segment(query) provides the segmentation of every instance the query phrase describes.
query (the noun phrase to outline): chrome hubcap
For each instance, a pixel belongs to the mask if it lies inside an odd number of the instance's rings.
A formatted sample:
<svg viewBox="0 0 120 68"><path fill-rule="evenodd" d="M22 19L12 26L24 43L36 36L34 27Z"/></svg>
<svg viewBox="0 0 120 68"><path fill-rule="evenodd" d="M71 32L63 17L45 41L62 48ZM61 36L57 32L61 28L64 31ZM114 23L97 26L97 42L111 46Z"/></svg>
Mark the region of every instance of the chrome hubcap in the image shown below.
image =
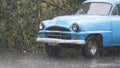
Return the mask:
<svg viewBox="0 0 120 68"><path fill-rule="evenodd" d="M95 41L89 41L88 45L89 44L88 46L91 54L94 55L96 54L97 50L97 45Z"/></svg>

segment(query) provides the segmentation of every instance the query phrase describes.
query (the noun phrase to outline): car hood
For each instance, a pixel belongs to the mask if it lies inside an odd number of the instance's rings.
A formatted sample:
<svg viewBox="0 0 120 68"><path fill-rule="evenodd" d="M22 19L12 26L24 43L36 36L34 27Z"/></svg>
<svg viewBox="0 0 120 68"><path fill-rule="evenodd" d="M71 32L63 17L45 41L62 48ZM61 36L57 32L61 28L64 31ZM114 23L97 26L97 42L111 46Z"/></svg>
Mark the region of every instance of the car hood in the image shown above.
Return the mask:
<svg viewBox="0 0 120 68"><path fill-rule="evenodd" d="M60 16L55 18L51 20L48 20L50 21L46 23L46 26L49 27L54 26L58 26L63 27L70 28L73 23L75 23L80 24L78 25L82 27L84 24L84 26L92 24L97 24L95 23L103 22L107 21L107 20L109 16L105 16L91 15L72 15L70 16Z"/></svg>

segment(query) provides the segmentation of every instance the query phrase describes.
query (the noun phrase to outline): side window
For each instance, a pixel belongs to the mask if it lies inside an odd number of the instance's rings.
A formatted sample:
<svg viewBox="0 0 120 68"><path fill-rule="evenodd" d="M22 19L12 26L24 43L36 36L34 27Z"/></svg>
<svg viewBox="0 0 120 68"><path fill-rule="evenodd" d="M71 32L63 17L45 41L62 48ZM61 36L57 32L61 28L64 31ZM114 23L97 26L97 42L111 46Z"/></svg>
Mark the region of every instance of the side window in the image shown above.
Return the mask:
<svg viewBox="0 0 120 68"><path fill-rule="evenodd" d="M118 15L120 15L120 3L118 6L117 4Z"/></svg>
<svg viewBox="0 0 120 68"><path fill-rule="evenodd" d="M115 7L112 13L112 15L118 15L117 7Z"/></svg>
<svg viewBox="0 0 120 68"><path fill-rule="evenodd" d="M118 4L114 9L112 13L112 15L120 15L120 4Z"/></svg>

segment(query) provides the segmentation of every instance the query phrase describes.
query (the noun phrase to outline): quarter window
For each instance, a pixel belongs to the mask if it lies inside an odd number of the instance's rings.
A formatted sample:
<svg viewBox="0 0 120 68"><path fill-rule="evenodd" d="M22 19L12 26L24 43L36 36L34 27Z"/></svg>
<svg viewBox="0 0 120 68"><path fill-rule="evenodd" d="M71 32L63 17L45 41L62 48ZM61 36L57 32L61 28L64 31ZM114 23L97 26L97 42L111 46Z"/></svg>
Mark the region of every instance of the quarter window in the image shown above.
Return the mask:
<svg viewBox="0 0 120 68"><path fill-rule="evenodd" d="M112 15L120 15L120 4L118 4L114 9L112 13Z"/></svg>
<svg viewBox="0 0 120 68"><path fill-rule="evenodd" d="M118 6L117 4L118 15L120 15L120 3Z"/></svg>

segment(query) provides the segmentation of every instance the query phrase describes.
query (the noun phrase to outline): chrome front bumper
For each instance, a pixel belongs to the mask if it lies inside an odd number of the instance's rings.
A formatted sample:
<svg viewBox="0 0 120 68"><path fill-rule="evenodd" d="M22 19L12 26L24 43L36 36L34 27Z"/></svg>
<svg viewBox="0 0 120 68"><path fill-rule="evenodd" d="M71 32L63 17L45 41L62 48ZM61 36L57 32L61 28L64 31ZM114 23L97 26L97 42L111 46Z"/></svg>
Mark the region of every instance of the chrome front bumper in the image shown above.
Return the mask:
<svg viewBox="0 0 120 68"><path fill-rule="evenodd" d="M55 43L57 44L61 43L65 43L78 44L84 45L85 44L85 40L69 40L59 39L47 38L37 38L36 40L37 42L48 43Z"/></svg>

